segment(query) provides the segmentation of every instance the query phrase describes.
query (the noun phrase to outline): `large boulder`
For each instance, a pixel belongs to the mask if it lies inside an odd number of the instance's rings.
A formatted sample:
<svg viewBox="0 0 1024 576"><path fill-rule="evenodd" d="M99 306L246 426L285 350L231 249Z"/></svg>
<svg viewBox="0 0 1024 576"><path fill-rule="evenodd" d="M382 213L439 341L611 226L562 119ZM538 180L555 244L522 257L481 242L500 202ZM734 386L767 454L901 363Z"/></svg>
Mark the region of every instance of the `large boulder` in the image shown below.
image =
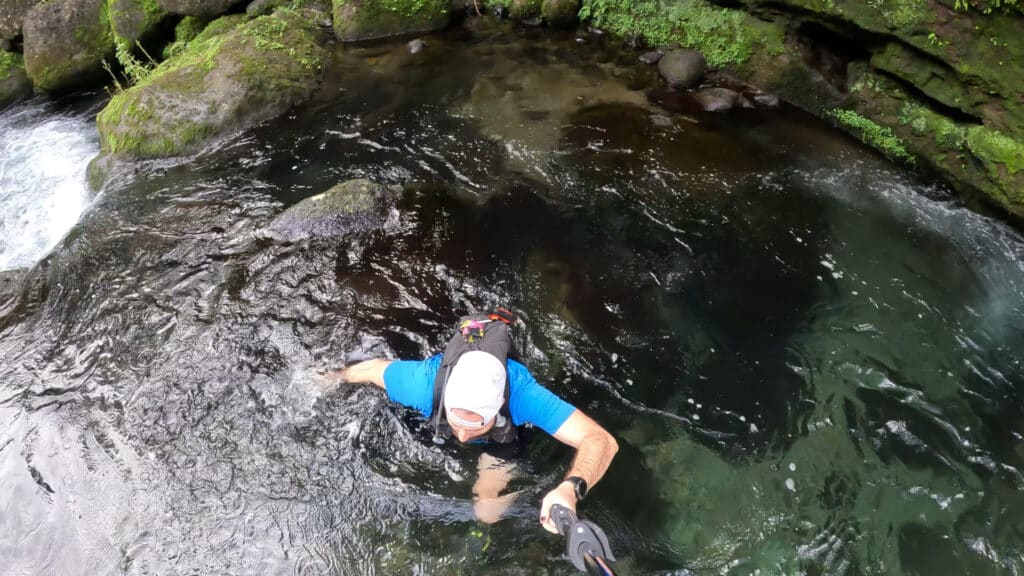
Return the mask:
<svg viewBox="0 0 1024 576"><path fill-rule="evenodd" d="M31 9L24 22L24 55L26 72L36 87L47 92L63 91L92 83L105 77L103 62L112 58L114 51L114 44L110 29L106 0L50 0Z"/></svg>
<svg viewBox="0 0 1024 576"><path fill-rule="evenodd" d="M122 158L140 158L173 156L193 152L215 137L245 128L278 115L310 96L322 77L326 55L313 16L305 11L279 10L272 15L244 22L234 28L213 35L209 30L218 28L215 20L179 54L163 62L142 82L114 96L97 117L102 153Z"/></svg>
<svg viewBox="0 0 1024 576"><path fill-rule="evenodd" d="M135 48L136 43L146 44L148 40L157 35L160 23L167 14L154 0L109 0L109 9L108 13L111 29L116 43L130 50Z"/></svg>
<svg viewBox="0 0 1024 576"><path fill-rule="evenodd" d="M21 35L23 22L29 10L34 6L41 3L46 0L0 0L0 50L11 50L11 41Z"/></svg>
<svg viewBox="0 0 1024 576"><path fill-rule="evenodd" d="M397 195L396 190L364 179L355 179L336 185L323 193L304 200L282 212L262 231L261 236L284 242L294 242L312 238L322 238L337 237L348 233L368 231L382 227L387 221Z"/></svg>
<svg viewBox="0 0 1024 576"><path fill-rule="evenodd" d="M25 72L22 56L16 53L0 51L0 110L8 105L27 96L32 94L32 85Z"/></svg>
<svg viewBox="0 0 1024 576"><path fill-rule="evenodd" d="M699 51L688 49L678 49L667 52L658 62L658 71L670 86L681 88L692 88L699 84L703 78L707 65L704 57Z"/></svg>
<svg viewBox="0 0 1024 576"><path fill-rule="evenodd" d="M441 29L448 25L450 19L451 1L446 0L333 0L333 24L338 40L346 42L365 40L425 32Z"/></svg>
<svg viewBox="0 0 1024 576"><path fill-rule="evenodd" d="M580 6L579 0L543 0L541 8L541 14L550 27L569 28L575 26L577 22L577 16Z"/></svg>
<svg viewBox="0 0 1024 576"><path fill-rule="evenodd" d="M226 12L231 7L239 2L239 0L155 0L159 7L168 13L175 14L211 18L218 16Z"/></svg>

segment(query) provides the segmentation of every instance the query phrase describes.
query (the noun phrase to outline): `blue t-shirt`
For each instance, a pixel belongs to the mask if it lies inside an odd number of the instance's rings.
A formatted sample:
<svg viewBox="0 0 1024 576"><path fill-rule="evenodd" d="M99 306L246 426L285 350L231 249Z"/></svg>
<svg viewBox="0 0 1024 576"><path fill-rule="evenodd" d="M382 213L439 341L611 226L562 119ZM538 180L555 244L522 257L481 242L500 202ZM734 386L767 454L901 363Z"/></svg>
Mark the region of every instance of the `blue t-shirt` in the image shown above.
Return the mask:
<svg viewBox="0 0 1024 576"><path fill-rule="evenodd" d="M514 426L531 424L553 435L572 413L575 408L538 383L525 366L513 360L507 360L510 394L509 409ZM439 354L420 361L394 361L385 369L383 377L388 397L393 401L417 410L429 419L432 414L433 393L436 374L443 358Z"/></svg>

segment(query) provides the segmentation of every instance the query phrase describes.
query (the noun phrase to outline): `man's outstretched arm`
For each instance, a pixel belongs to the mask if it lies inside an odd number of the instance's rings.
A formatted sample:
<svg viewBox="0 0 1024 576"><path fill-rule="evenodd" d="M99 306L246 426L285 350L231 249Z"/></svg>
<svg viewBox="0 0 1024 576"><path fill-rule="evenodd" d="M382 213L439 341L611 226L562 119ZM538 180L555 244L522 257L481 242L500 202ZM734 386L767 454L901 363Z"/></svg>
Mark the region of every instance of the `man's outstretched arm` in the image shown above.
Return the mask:
<svg viewBox="0 0 1024 576"><path fill-rule="evenodd" d="M323 383L325 392L332 390L342 383L365 383L372 384L385 390L384 377L384 371L392 361L381 359L371 359L354 364L340 370L331 370L324 374Z"/></svg>
<svg viewBox="0 0 1024 576"><path fill-rule="evenodd" d="M618 443L608 432L593 420L577 409L569 417L555 432L554 437L560 441L575 448L577 452L570 468L565 477L577 476L586 481L588 488L594 486L604 475L618 450ZM555 525L550 519L550 509L553 504L560 504L574 511L576 507L575 491L572 483L562 482L544 497L541 508L540 521L549 532L558 533Z"/></svg>

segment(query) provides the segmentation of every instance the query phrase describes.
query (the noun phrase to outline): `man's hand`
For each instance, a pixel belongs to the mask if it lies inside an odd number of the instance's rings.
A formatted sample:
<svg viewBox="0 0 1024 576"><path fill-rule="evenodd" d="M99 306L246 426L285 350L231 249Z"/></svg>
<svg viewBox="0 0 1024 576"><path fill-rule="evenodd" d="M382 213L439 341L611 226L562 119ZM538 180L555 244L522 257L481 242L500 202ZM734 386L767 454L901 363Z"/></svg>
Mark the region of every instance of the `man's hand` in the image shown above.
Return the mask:
<svg viewBox="0 0 1024 576"><path fill-rule="evenodd" d="M334 391L340 384L345 382L343 371L345 370L338 368L329 368L327 369L317 369L308 371L308 377L323 395Z"/></svg>
<svg viewBox="0 0 1024 576"><path fill-rule="evenodd" d="M571 510L575 513L576 509L576 503L575 490L572 484L567 482L563 481L554 489L549 492L544 498L541 505L540 522L545 529L553 534L559 534L556 526L550 517L550 509L555 504L559 504Z"/></svg>

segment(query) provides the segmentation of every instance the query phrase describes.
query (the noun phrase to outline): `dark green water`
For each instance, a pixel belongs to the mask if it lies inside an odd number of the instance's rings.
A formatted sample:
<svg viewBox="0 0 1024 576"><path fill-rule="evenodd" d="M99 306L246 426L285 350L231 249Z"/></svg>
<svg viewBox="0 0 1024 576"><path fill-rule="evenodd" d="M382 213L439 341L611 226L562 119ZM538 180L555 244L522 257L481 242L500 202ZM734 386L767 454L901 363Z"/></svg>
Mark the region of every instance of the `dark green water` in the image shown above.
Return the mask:
<svg viewBox="0 0 1024 576"><path fill-rule="evenodd" d="M531 440L512 488L523 492L507 518L487 528L472 519L473 452L432 446L411 416L369 388L349 387L322 398L308 385L307 370L373 356L421 357L439 350L458 314L498 304L515 305L525 318L518 344L538 378L606 426L620 440L621 452L581 511L607 529L623 574L1018 574L1024 567L1024 365L1024 244L1019 232L960 207L940 189L916 181L813 119L791 111L742 111L720 116L677 116L649 105L642 89L654 72L631 65L634 57L547 34L482 28L428 38L426 51L410 56L402 43L341 49L317 98L288 115L185 160L150 164L119 172L61 244L28 277L21 298L0 310L0 551L9 574L571 574L559 542L535 523L538 498L562 475L572 453L539 434ZM285 207L355 176L404 187L392 221L382 230L299 244L272 244L256 232Z"/></svg>

